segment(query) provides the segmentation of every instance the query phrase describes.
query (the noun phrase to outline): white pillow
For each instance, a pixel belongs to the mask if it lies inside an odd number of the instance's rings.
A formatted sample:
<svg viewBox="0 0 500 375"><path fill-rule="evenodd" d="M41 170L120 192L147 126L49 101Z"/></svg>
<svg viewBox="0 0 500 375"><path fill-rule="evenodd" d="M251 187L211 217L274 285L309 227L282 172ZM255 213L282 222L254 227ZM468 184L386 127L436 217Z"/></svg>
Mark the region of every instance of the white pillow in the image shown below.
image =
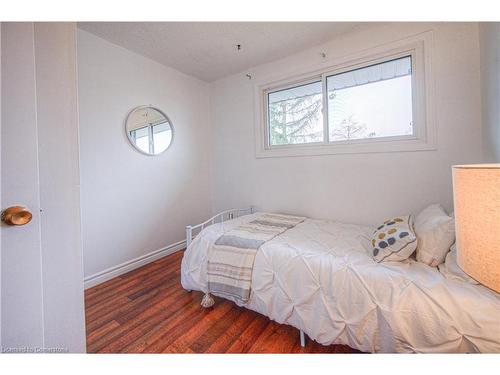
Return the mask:
<svg viewBox="0 0 500 375"><path fill-rule="evenodd" d="M387 220L374 231L371 242L372 248L372 257L376 262L391 261L403 261L410 257L413 252L415 251L417 242L415 232L414 234L412 215L408 216L402 216Z"/></svg>
<svg viewBox="0 0 500 375"><path fill-rule="evenodd" d="M478 285L479 283L464 272L459 266L457 262L457 257L456 244L453 244L450 251L447 255L444 263L439 266L439 271L448 279L461 281L470 283L471 284Z"/></svg>
<svg viewBox="0 0 500 375"><path fill-rule="evenodd" d="M426 208L416 216L414 228L418 239L417 244L416 259L420 262L424 263L430 266L435 267L444 262L446 256L451 246L455 241L455 236L454 219L448 215L439 204L433 204Z"/></svg>

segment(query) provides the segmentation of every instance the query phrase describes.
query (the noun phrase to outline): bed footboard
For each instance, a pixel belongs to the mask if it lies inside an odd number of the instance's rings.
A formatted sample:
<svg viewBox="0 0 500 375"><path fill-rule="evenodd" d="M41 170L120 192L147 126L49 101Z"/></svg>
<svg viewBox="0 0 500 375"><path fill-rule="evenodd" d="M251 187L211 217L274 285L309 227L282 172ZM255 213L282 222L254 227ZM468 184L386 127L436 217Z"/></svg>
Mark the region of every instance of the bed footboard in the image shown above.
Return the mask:
<svg viewBox="0 0 500 375"><path fill-rule="evenodd" d="M247 208L232 209L221 212L215 215L209 219L202 223L195 225L190 225L186 226L186 248L190 245L194 237L207 226L217 223L221 223L228 220L234 219L241 216L254 213L254 208L255 207L251 206ZM303 331L299 330L300 343L301 347L306 347L306 337Z"/></svg>
<svg viewBox="0 0 500 375"><path fill-rule="evenodd" d="M219 213L202 223L195 225L190 225L186 226L186 247L188 247L192 241L193 238L202 230L206 227L213 224L217 223L221 223L225 221L233 219L245 215L254 213L254 208L255 207L251 206L247 208L230 209Z"/></svg>

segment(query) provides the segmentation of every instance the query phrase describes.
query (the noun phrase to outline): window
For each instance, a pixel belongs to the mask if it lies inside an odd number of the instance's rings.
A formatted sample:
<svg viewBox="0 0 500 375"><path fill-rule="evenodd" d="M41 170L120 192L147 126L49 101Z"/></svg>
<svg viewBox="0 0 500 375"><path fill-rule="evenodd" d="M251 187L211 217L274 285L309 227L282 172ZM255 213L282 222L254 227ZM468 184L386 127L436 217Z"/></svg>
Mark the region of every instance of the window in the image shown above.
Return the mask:
<svg viewBox="0 0 500 375"><path fill-rule="evenodd" d="M144 127L142 128L137 129L130 131L130 133L131 137L135 140L135 144L143 151L145 152L149 152L150 143L149 140L149 127Z"/></svg>
<svg viewBox="0 0 500 375"><path fill-rule="evenodd" d="M323 142L324 138L323 129L322 102L322 87L321 80L318 81L268 93L268 110L269 142L272 146L276 145L297 144Z"/></svg>
<svg viewBox="0 0 500 375"><path fill-rule="evenodd" d="M153 138L154 142L153 147L153 152L157 154L157 150L163 150L167 149L171 142L172 138L172 133L170 124L167 122L163 122L152 127Z"/></svg>
<svg viewBox="0 0 500 375"><path fill-rule="evenodd" d="M386 54L380 53L369 57L343 63L332 69L328 69L291 81L282 81L275 84L256 86L258 118L257 131L257 156L287 156L338 153L402 151L435 149L432 125L426 111L426 105L430 91L426 90L424 65L429 64L428 57L423 55L423 41L410 46L405 46Z"/></svg>
<svg viewBox="0 0 500 375"><path fill-rule="evenodd" d="M146 126L129 131L129 137L133 140L135 145L141 150L146 153L155 155L162 152L170 145L172 137L172 133L170 124L162 119L163 122L156 124L150 124Z"/></svg>
<svg viewBox="0 0 500 375"><path fill-rule="evenodd" d="M412 105L412 78L411 55L401 58L329 76L326 77L327 95L329 142L400 136L413 136Z"/></svg>

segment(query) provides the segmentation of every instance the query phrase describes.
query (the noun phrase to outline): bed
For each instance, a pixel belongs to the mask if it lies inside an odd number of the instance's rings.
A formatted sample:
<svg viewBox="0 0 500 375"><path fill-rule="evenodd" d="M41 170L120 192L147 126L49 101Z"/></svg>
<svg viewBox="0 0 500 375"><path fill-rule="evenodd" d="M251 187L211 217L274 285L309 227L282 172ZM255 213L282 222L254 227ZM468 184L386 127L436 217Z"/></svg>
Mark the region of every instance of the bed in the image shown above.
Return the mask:
<svg viewBox="0 0 500 375"><path fill-rule="evenodd" d="M304 221L262 245L256 254L252 277L251 293L248 302L233 301L238 304L267 316L272 320L295 327L322 345L343 344L364 352L416 352L420 353L475 352L500 353L500 295L483 286L445 278L439 270L411 259L401 262L375 263L368 253L369 241L373 227L306 218ZM187 248L182 260L181 281L185 289L207 292L207 251L220 236L239 225L258 219L262 213L254 213L252 209L226 211L197 226L187 226ZM195 230L200 231L193 240Z"/></svg>

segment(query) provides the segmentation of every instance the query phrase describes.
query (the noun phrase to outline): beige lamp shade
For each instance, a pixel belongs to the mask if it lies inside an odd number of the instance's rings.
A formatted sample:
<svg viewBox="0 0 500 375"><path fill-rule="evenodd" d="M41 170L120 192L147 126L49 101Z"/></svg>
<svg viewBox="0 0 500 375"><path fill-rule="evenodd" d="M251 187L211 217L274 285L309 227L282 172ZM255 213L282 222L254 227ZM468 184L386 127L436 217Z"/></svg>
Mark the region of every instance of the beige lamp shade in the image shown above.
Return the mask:
<svg viewBox="0 0 500 375"><path fill-rule="evenodd" d="M463 271L482 284L500 293L500 164L479 164L477 165L465 165L453 166L453 181L456 228L458 264Z"/></svg>

